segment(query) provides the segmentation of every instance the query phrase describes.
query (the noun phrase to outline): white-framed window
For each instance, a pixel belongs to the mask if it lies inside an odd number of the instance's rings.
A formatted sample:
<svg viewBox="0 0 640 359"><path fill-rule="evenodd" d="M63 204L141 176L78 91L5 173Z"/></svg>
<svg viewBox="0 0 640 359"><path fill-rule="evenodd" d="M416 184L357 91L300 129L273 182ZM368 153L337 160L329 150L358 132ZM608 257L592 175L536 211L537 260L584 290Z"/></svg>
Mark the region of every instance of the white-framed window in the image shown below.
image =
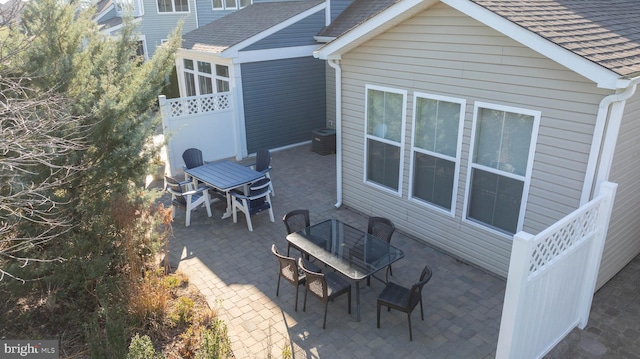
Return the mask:
<svg viewBox="0 0 640 359"><path fill-rule="evenodd" d="M365 161L364 182L399 195L402 195L402 179L405 125L406 111L407 91L369 85L365 86L366 94L365 133Z"/></svg>
<svg viewBox="0 0 640 359"><path fill-rule="evenodd" d="M251 5L253 0L212 0L212 10L232 10L241 9L249 5Z"/></svg>
<svg viewBox="0 0 640 359"><path fill-rule="evenodd" d="M467 192L465 200L465 219L505 234L513 235L522 229L530 182L541 112L537 111L478 102L474 107L474 113L469 164L467 176Z"/></svg>
<svg viewBox="0 0 640 359"><path fill-rule="evenodd" d="M187 12L189 12L189 0L157 0L158 12L161 13Z"/></svg>
<svg viewBox="0 0 640 359"><path fill-rule="evenodd" d="M143 5L141 0L115 0L115 6L116 14L120 17L127 13L131 13L134 16L140 16L144 15L144 10Z"/></svg>
<svg viewBox="0 0 640 359"><path fill-rule="evenodd" d="M145 60L148 60L148 53L146 43L146 38L143 34L142 36L140 36L138 41L137 44L136 55L141 57Z"/></svg>
<svg viewBox="0 0 640 359"><path fill-rule="evenodd" d="M463 130L466 101L462 99L419 93L415 93L414 97L412 142L409 198L420 203L432 205L455 216L455 207L462 146Z"/></svg>
<svg viewBox="0 0 640 359"><path fill-rule="evenodd" d="M209 94L213 93L226 92L230 91L229 80L229 69L227 65L216 64L208 62L189 59L183 59L183 66L184 80L186 96L193 96Z"/></svg>

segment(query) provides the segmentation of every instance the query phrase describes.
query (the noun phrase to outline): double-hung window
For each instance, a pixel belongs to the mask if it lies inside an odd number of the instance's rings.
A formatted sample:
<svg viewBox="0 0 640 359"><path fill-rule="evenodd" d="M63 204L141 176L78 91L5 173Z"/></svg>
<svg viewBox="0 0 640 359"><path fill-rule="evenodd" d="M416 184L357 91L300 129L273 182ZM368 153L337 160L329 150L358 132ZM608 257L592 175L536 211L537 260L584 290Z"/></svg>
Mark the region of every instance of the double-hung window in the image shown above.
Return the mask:
<svg viewBox="0 0 640 359"><path fill-rule="evenodd" d="M144 13L143 5L141 0L116 0L114 4L115 4L116 15L122 17L126 13L130 13L134 16L142 16Z"/></svg>
<svg viewBox="0 0 640 359"><path fill-rule="evenodd" d="M365 158L365 169L364 178L365 182L400 195L402 191L401 184L401 177L403 165L403 155L407 91L398 90L366 85Z"/></svg>
<svg viewBox="0 0 640 359"><path fill-rule="evenodd" d="M474 118L468 176L468 191L466 201L466 219L480 223L500 232L512 235L521 230L530 180L541 112L482 103L476 103L474 110Z"/></svg>
<svg viewBox="0 0 640 359"><path fill-rule="evenodd" d="M186 96L195 96L229 91L229 69L227 65L213 64L209 62L184 59L183 64L184 80Z"/></svg>
<svg viewBox="0 0 640 359"><path fill-rule="evenodd" d="M252 0L212 0L212 6L213 10L232 10L241 9L247 6L252 4Z"/></svg>
<svg viewBox="0 0 640 359"><path fill-rule="evenodd" d="M158 10L159 13L188 12L189 12L189 0L157 0Z"/></svg>
<svg viewBox="0 0 640 359"><path fill-rule="evenodd" d="M462 140L462 132L464 121L465 100L439 96L416 93L414 97L414 111L411 159L411 184L409 194L410 198L419 202L435 206L455 215L455 207Z"/></svg>

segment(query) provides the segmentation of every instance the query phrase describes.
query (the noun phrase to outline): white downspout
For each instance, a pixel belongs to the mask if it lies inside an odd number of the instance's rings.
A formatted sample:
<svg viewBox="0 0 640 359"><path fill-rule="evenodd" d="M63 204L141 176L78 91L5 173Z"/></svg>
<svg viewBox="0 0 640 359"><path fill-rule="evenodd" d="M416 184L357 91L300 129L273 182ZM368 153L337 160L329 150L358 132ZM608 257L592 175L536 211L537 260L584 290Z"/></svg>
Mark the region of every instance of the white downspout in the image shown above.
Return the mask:
<svg viewBox="0 0 640 359"><path fill-rule="evenodd" d="M619 132L624 108L623 102L630 98L635 94L637 86L640 81L640 77L635 77L623 92L610 95L602 99L599 106L594 134L594 139L589 156L589 160L585 177L580 205L587 203L592 197L592 191L608 179L614 154L615 146Z"/></svg>
<svg viewBox="0 0 640 359"><path fill-rule="evenodd" d="M197 0L194 0L194 9L195 23L196 29L199 28L198 10L197 7Z"/></svg>
<svg viewBox="0 0 640 359"><path fill-rule="evenodd" d="M341 100L341 68L338 59L329 59L328 63L335 71L335 83L336 89L335 93L336 101L336 174L336 191L337 201L334 207L339 208L342 204L342 137L341 130L342 114L341 107L342 109Z"/></svg>

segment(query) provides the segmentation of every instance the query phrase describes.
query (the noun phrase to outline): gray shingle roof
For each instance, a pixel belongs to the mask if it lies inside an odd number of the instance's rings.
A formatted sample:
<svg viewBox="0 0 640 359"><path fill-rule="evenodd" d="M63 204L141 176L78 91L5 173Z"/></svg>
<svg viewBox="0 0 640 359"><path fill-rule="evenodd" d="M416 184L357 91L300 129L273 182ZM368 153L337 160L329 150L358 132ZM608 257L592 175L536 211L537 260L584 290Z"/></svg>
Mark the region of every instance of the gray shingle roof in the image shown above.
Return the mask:
<svg viewBox="0 0 640 359"><path fill-rule="evenodd" d="M112 28L123 24L123 18L119 17L114 17L103 21L98 21L98 26L99 30L108 30Z"/></svg>
<svg viewBox="0 0 640 359"><path fill-rule="evenodd" d="M640 76L640 1L636 0L471 0L477 4L537 34L558 45L623 76Z"/></svg>
<svg viewBox="0 0 640 359"><path fill-rule="evenodd" d="M210 52L221 52L228 48L237 44L273 27L323 2L323 0L305 0L301 1L288 1L278 2L256 3L239 10L183 35L182 48Z"/></svg>
<svg viewBox="0 0 640 359"><path fill-rule="evenodd" d="M331 24L323 29L318 35L324 37L338 37L352 28L363 23L376 14L396 3L401 0L355 0L352 4L345 9L341 14L337 16Z"/></svg>
<svg viewBox="0 0 640 359"><path fill-rule="evenodd" d="M533 32L554 43L605 68L622 76L634 77L640 75L640 1L636 0L469 0L491 11L521 27ZM322 30L319 35L329 37L338 37L398 2L400 0L355 0L331 25Z"/></svg>

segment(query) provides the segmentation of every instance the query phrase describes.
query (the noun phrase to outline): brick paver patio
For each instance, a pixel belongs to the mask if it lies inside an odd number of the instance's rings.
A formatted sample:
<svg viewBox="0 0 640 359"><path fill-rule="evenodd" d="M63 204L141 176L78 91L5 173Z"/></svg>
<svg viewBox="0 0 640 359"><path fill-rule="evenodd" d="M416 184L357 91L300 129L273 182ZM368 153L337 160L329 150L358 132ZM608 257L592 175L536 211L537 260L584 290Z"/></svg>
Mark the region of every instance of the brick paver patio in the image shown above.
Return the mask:
<svg viewBox="0 0 640 359"><path fill-rule="evenodd" d="M286 252L286 231L281 219L286 212L300 208L310 209L312 224L330 218L337 218L366 231L367 216L345 207L335 208L335 155L321 156L311 151L308 145L273 153L271 174L276 195L272 199L277 222L271 223L266 212L253 217L254 232L249 232L241 213L236 224L230 219L220 219L225 207L219 204L213 207L214 217L208 218L204 209L193 212L190 227L184 227L184 212L179 212L174 223L174 236L170 243L170 258L173 266L187 275L227 324L235 356L239 358L282 358L286 348L290 348L293 358L489 358L495 357L506 280L457 260L417 239L396 231L391 242L402 249L407 256L394 264L391 280L407 286L417 279L424 264L429 264L434 272L433 279L423 288L424 318L421 322L419 308L412 315L414 341L409 341L407 318L404 313L382 311L381 329L376 328L376 297L385 285L373 279L370 287L361 284L362 321L356 321L354 302L351 315L347 313L346 296L341 296L329 305L326 331L322 329L323 305L316 298L308 297L306 313L302 311L303 290L301 286L298 312L294 311L295 287L282 281L279 296L275 295L278 265L270 250L272 242ZM622 283L614 279L596 294L590 323L586 331L575 330L549 354L548 358L637 358L640 351L638 290L637 270L625 276ZM615 295L616 305L607 301ZM170 202L165 194L163 202Z"/></svg>
<svg viewBox="0 0 640 359"><path fill-rule="evenodd" d="M307 145L273 153L271 174L276 195L272 199L277 223L271 223L266 212L253 217L254 232L249 232L241 213L236 224L230 219L220 219L225 206L214 205L212 218L208 218L204 209L193 212L190 227L184 227L184 212L177 214L174 224L174 236L170 243L172 264L187 275L227 323L236 358L281 358L286 347L290 346L294 358L388 358L393 357L468 358L494 358L504 293L505 281L453 258L397 231L392 238L392 243L403 250L407 256L395 264L391 280L407 286L417 279L424 264L429 264L434 272L432 280L425 286L423 294L425 320L421 322L419 308L412 314L413 342L409 341L407 318L404 313L382 311L380 329L376 329L376 297L385 285L374 279L369 287L361 283L362 321L356 321L354 301L351 315L347 311L346 295L329 304L326 330L322 329L323 305L316 298L308 297L306 313L302 311L303 288L301 286L298 312L294 311L295 288L286 282L281 283L280 295L276 298L277 262L269 250L273 243L286 252L286 231L281 219L286 212L299 208L310 209L312 223L331 218L337 218L366 231L367 217L344 207L335 209L335 155L321 156L311 151Z"/></svg>

